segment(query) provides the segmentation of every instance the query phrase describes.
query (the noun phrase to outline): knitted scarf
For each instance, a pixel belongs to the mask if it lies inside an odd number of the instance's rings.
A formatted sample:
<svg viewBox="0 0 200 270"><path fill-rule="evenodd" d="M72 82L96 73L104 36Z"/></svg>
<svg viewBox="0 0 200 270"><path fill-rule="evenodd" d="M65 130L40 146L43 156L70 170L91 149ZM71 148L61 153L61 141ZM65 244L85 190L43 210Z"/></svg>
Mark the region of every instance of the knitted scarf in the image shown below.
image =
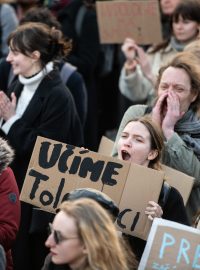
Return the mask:
<svg viewBox="0 0 200 270"><path fill-rule="evenodd" d="M190 109L185 114L177 123L175 126L175 130L186 144L188 147L192 149L199 160L200 160L200 120L197 116L194 111Z"/></svg>
<svg viewBox="0 0 200 270"><path fill-rule="evenodd" d="M179 52L182 52L184 48L187 44L178 42L173 35L170 40L170 45L171 43L172 48Z"/></svg>

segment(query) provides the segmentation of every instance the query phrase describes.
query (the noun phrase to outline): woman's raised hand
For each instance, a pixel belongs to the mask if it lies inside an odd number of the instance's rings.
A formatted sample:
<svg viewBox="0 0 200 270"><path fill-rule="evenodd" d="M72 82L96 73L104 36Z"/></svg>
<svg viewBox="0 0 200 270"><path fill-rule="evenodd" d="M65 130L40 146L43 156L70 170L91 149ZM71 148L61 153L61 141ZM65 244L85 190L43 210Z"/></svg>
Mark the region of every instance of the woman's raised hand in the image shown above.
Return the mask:
<svg viewBox="0 0 200 270"><path fill-rule="evenodd" d="M152 120L156 123L161 127L162 127L162 122L164 117L164 113L166 101L168 94L167 90L166 92L163 92L158 98L152 110Z"/></svg>
<svg viewBox="0 0 200 270"><path fill-rule="evenodd" d="M160 206L160 205L153 201L149 201L147 206L146 209L145 214L148 215L148 219L150 219L152 221L155 217L160 218L161 218L163 214L163 210L162 209Z"/></svg>
<svg viewBox="0 0 200 270"><path fill-rule="evenodd" d="M150 62L148 56L145 52L142 47L135 45L135 46L137 53L136 59L137 63L141 66L142 71L145 77L150 80L153 84L154 85L155 83L155 79L152 73L152 70Z"/></svg>
<svg viewBox="0 0 200 270"><path fill-rule="evenodd" d="M129 38L126 38L121 48L123 53L124 53L126 60L124 66L127 75L128 75L134 72L136 68L137 64L137 62L135 58L136 56L136 45L134 40Z"/></svg>
<svg viewBox="0 0 200 270"><path fill-rule="evenodd" d="M126 38L122 46L121 47L122 51L124 54L126 58L126 60L132 61L132 59L133 61L136 55L136 46L137 46L134 40L130 38Z"/></svg>
<svg viewBox="0 0 200 270"><path fill-rule="evenodd" d="M174 129L175 125L179 119L183 117L184 112L181 112L180 109L180 102L177 94L172 91L169 91L168 94L166 101L167 103L167 110L162 122L162 127L163 133L165 137L167 140L170 139L174 132Z"/></svg>

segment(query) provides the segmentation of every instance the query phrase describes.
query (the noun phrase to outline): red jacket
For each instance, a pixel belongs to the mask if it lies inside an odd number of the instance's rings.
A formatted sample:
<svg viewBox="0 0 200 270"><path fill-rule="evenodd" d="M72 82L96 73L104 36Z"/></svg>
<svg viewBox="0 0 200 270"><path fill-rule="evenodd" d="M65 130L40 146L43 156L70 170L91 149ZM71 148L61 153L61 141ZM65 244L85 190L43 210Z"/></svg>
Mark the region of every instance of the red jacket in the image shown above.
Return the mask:
<svg viewBox="0 0 200 270"><path fill-rule="evenodd" d="M6 270L13 270L13 265L11 253L11 249L15 240L17 232L19 227L20 219L20 210L19 191L17 186L15 177L12 170L8 167L1 173L0 178L0 243L4 248L6 253L7 265Z"/></svg>

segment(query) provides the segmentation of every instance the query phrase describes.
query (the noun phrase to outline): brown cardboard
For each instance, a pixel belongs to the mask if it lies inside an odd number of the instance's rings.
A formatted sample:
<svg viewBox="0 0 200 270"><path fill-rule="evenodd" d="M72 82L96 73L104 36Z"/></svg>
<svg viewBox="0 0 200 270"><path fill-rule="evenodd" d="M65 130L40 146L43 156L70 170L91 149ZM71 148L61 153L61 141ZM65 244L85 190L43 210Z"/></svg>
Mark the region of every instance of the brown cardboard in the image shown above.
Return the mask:
<svg viewBox="0 0 200 270"><path fill-rule="evenodd" d="M103 155L110 156L111 156L111 154L113 147L113 143L114 145L113 141L108 138L104 136L102 136L99 146L98 151L98 153Z"/></svg>
<svg viewBox="0 0 200 270"><path fill-rule="evenodd" d="M183 198L184 204L186 205L193 186L194 184L194 178L181 172L169 167L165 165L162 165L163 171L164 169L166 179L169 184L177 189L181 194Z"/></svg>
<svg viewBox="0 0 200 270"><path fill-rule="evenodd" d="M177 223L156 218L154 220L148 239L144 252L139 265L138 270L151 269L161 269L166 270L170 269L183 270L199 269L200 247L200 231L197 229Z"/></svg>
<svg viewBox="0 0 200 270"><path fill-rule="evenodd" d="M20 197L21 200L39 207L46 211L54 212L64 198L65 194L76 188L87 187L96 189L102 191L112 198L119 206L121 215L117 221L118 225L123 224L126 228L118 226L124 232L146 239L150 227L150 223L145 215L144 211L149 200L157 201L159 196L164 177L164 173L147 168L114 158L106 156L80 148L65 144L42 137L38 137L34 148ZM134 228L131 228L133 218L138 211L140 213ZM126 209L131 209L130 213L122 216L122 212ZM98 167L87 166L88 164L98 165ZM38 174L43 180L39 181ZM85 169L92 168L91 171Z"/></svg>
<svg viewBox="0 0 200 270"><path fill-rule="evenodd" d="M87 187L93 188L102 191L103 187L102 178L105 179L105 172L109 171L109 165L115 164L117 167L112 177L111 182L116 181L116 183L113 187L114 193L117 201L119 201L122 193L129 167L125 164L117 159L103 156L90 151L75 147L74 148L71 156L67 160L63 162L66 172L59 172L58 165L65 155L67 148L72 146L48 139L42 137L38 137L32 155L30 162L30 165L27 171L24 183L20 197L21 200L42 208L44 210L54 212L55 210L61 202L65 194L76 188ZM82 177L79 175L81 166L86 167L82 164L88 159L94 163L97 162L103 164L103 168L99 177L95 180L91 182L91 172L87 173L86 177ZM40 166L39 161L43 159L41 153L42 145L49 144L50 146L48 152L48 161L56 156L52 154L54 149L59 146L61 149L58 161L50 168L44 168L44 166ZM49 179L45 181L40 181L39 185L36 185L36 178L30 175L33 170L43 175ZM80 165L78 166L77 173L70 173L72 163L76 160L75 158L81 159ZM97 174L97 169L95 169L93 174ZM110 179L107 175L106 180L110 180ZM109 195L113 195L111 191ZM34 188L36 189L34 193Z"/></svg>
<svg viewBox="0 0 200 270"><path fill-rule="evenodd" d="M183 198L184 204L186 205L191 192L192 188L194 184L194 178L177 170L176 170L165 165L162 165L162 168L165 173L165 178L168 183L179 191ZM114 142L106 137L104 136L103 136L100 142L99 148L98 152L102 154L108 155L112 155L111 154L114 144Z"/></svg>
<svg viewBox="0 0 200 270"><path fill-rule="evenodd" d="M138 44L147 44L158 43L162 41L161 27L160 22L160 18L159 5L157 0L141 1L97 1L96 3L98 24L101 43L118 43L120 44L124 42L125 38L129 37L134 39Z"/></svg>
<svg viewBox="0 0 200 270"><path fill-rule="evenodd" d="M120 212L124 211L124 209L130 209L131 211L125 213L122 219L122 224L126 224L126 228L122 229L122 225L117 228L126 233L131 234L138 237L146 240L148 234L151 226L151 222L144 213L149 201L153 201L158 202L158 200L163 181L160 180L164 178L164 173L142 166L134 164L131 164L123 192L122 197L119 204ZM137 217L139 217L132 234L131 228L134 218L136 222Z"/></svg>

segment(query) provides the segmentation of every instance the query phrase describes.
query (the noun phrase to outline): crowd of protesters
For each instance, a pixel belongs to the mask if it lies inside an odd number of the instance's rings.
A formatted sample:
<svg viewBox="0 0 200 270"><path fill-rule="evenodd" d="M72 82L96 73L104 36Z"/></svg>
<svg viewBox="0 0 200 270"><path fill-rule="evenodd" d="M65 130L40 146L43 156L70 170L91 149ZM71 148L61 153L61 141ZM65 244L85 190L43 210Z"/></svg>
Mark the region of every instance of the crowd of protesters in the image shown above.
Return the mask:
<svg viewBox="0 0 200 270"><path fill-rule="evenodd" d="M0 269L5 270L93 270L137 269L146 244L145 240L118 231L114 224L117 219L120 209L114 200L102 192L89 188L71 190L56 214L48 213L19 200L24 181L37 136L41 136L64 143L97 151L101 136L114 132L112 156L120 160L163 172L162 163L194 178L194 184L186 207L181 193L164 179L158 201L149 201L144 213L151 222L156 217L199 228L200 204L200 56L200 0L160 0L159 5L163 43L145 46L137 43L134 37L126 37L122 45L110 44L104 47L100 42L96 6L95 0L6 0L0 2L0 201L2 202L0 210ZM107 57L106 66L102 64Z"/></svg>

